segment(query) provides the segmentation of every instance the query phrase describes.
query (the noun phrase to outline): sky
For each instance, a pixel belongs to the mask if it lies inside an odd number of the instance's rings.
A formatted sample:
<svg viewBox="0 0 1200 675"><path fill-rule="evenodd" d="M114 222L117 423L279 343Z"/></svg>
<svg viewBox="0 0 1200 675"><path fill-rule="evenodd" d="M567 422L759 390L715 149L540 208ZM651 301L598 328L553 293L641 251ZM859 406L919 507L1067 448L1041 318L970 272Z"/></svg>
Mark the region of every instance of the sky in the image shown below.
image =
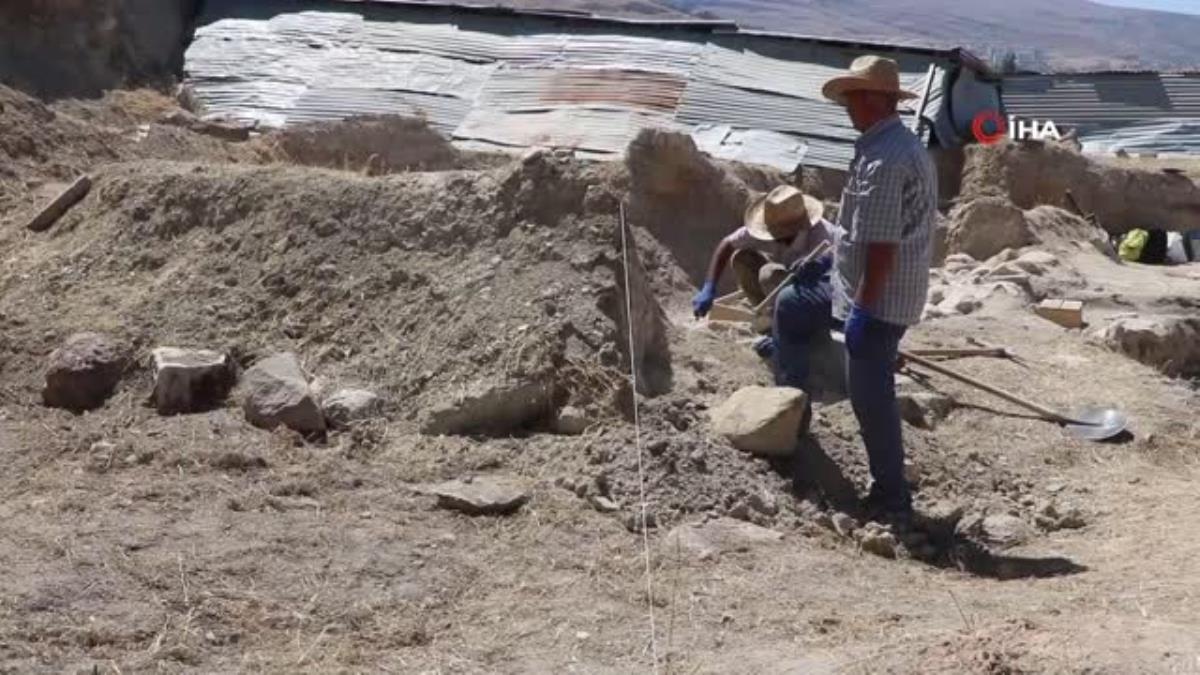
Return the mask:
<svg viewBox="0 0 1200 675"><path fill-rule="evenodd" d="M1101 4L1176 12L1200 15L1200 0L1092 0Z"/></svg>

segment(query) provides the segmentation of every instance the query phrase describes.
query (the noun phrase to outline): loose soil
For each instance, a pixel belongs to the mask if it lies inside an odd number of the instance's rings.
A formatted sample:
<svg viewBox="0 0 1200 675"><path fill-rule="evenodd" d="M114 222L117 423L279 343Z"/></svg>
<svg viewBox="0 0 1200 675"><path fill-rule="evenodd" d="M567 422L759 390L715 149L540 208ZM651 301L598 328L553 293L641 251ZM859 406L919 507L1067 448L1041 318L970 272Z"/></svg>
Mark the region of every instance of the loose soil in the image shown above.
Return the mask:
<svg viewBox="0 0 1200 675"><path fill-rule="evenodd" d="M835 510L857 515L868 472L848 403L821 405L796 462L773 463L743 455L709 432L708 411L742 385L770 383L769 371L748 347L751 335L707 326L689 315L690 276L718 229L675 192L652 189L623 166L586 164L552 153L441 171L401 171L381 177L267 161L248 148L176 128L179 154L148 152L135 120L94 122L22 98L30 128L0 127L7 170L0 235L0 451L5 467L0 496L0 670L15 672L644 672L1090 672L1197 672L1200 668L1199 492L1197 390L1018 308L1002 305L922 323L905 339L909 347L966 346L973 340L1009 347L1021 360L971 359L953 363L965 372L1065 410L1086 403L1119 404L1132 418L1131 435L1116 444L1087 444L993 399L939 378L905 377L903 389L936 388L960 404L932 430L904 427L922 511L961 506L971 518L1007 513L1033 524L1047 504L1080 513L1082 528L1038 531L1025 545L994 551L972 537L946 538L931 555L881 559L819 525ZM229 350L244 365L273 351L295 350L325 388L359 384L386 396L388 418L314 440L255 429L243 420L236 393L222 409L162 418L145 403L153 384L145 355L158 344ZM1093 328L1120 312L1171 313L1200 296L1199 282L1166 276L1168 270L1117 265L1090 245L1054 247L1065 270L1039 287L1046 294L1086 289L1096 300ZM104 330L142 356L104 409L78 416L40 405L41 373L50 350L77 330ZM462 400L464 392L534 383L556 390L546 416L501 433L437 436L419 433L427 412ZM518 477L533 486L531 502L511 517L471 517L440 509L417 485L478 475ZM784 542L698 560L664 544L672 526L715 516L742 518L783 533ZM50 231L33 236L22 225L42 183L84 169L97 179L91 194ZM693 202L734 212L767 173L689 158L714 192ZM553 407L569 401L596 422L579 437L548 432ZM645 478L653 584L648 595L641 535L629 532L639 508L639 446ZM628 283L617 205L631 195ZM629 362L639 375L639 430L630 422ZM612 514L592 506L601 495L618 505ZM1099 301L1120 294L1121 308Z"/></svg>

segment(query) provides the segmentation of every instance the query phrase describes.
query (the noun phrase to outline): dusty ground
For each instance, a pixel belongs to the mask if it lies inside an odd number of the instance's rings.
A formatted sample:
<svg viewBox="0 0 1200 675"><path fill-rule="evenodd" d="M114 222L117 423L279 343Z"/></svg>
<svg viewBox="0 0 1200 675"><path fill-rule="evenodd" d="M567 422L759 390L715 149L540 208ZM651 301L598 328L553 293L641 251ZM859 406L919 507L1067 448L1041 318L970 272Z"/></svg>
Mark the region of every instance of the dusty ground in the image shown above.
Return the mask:
<svg viewBox="0 0 1200 675"><path fill-rule="evenodd" d="M7 219L0 237L0 451L0 670L7 672L560 672L837 673L1200 672L1199 422L1196 389L1005 303L923 324L907 339L910 346L964 346L972 339L1011 348L1022 361L972 359L956 367L1057 407L1114 402L1132 416L1132 439L1091 445L936 376L929 381L961 404L932 431L905 427L924 509L946 504L1033 520L1040 504L1079 509L1083 528L1036 532L1026 545L986 553L966 540L922 561L879 559L817 524L822 510L854 510L866 476L863 454L846 403L823 406L796 468L746 457L709 433L706 410L743 385L770 379L741 336L711 330L689 317L687 281L694 245L677 250L661 236L665 223L635 223L635 355L654 390L641 400L648 501L661 527L651 531L653 602L648 602L641 537L624 527L637 505L637 443L618 401L627 349L615 197L632 188L622 170L549 158L488 168L380 177L288 166L259 166L235 144L187 164L113 140L117 156L71 154L99 177L94 192L51 232L31 236L20 227L43 172L39 159L9 152ZM74 330L109 330L139 351L164 342L228 349L247 362L272 349L294 349L323 380L367 384L387 394L389 420L312 442L247 426L235 401L210 413L164 418L143 404L152 383L143 358L103 410L78 416L39 405L40 372L48 352ZM572 373L568 391L602 422L581 436L554 436L536 425L497 437L420 435L421 413L477 379L553 378ZM1091 293L1093 327L1121 312L1193 312L1200 282L1151 268L1114 265L1094 251L1060 249L1065 271L1041 289ZM437 509L414 485L470 475L516 475L532 484L532 501L512 517L472 518ZM673 525L732 513L783 533L783 541L700 561L665 543ZM610 495L621 510L601 514L584 496ZM745 509L755 496L779 512Z"/></svg>

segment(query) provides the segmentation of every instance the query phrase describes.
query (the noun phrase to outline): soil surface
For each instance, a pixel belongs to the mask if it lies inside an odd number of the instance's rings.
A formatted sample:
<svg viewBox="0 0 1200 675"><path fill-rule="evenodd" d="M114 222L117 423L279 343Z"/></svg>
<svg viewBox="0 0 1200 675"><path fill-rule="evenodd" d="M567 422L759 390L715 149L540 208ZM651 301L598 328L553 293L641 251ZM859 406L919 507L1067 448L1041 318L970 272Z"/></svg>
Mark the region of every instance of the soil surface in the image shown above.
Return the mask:
<svg viewBox="0 0 1200 675"><path fill-rule="evenodd" d="M848 402L822 404L795 460L770 462L740 453L711 432L708 411L742 386L772 382L747 332L694 321L688 302L701 244L678 231L702 220L704 238L717 230L670 190L650 189L622 166L585 164L555 153L383 175L292 165L248 147L173 127L174 154L138 131L163 125L95 104L61 103L57 112L12 93L26 127L0 126L0 260L0 570L0 672L180 672L1179 673L1200 672L1200 490L1200 425L1197 388L1108 349L1088 336L1117 317L1195 312L1200 279L1171 269L1116 264L1091 244L1046 235L1035 247L1058 261L1017 297L998 292L973 311L930 318L908 334L906 347L1004 346L1017 358L963 358L946 364L1055 408L1118 405L1131 419L1129 434L1104 445L1082 441L1005 403L915 367L901 374L903 392L938 391L954 400L953 410L931 428L904 427L919 510L927 515L962 509L960 530L881 558L827 527L835 515L864 522L865 456ZM225 350L245 366L275 351L295 351L324 391L355 384L383 395L386 416L317 438L254 428L244 420L238 391L214 411L163 418L147 402L154 383L148 351L162 345ZM49 352L76 331L104 331L130 348L135 362L103 409L79 415L41 405L42 375ZM422 434L429 411L460 405L481 388L500 398L527 385L547 388L546 410L505 429L459 435ZM511 515L470 516L440 507L425 485L475 477L516 481L530 500ZM666 535L675 527L721 517L750 522L781 534L699 557ZM46 233L28 233L23 224L46 186L86 170L96 179L90 195ZM696 172L713 188L694 208L737 210L767 174L713 163ZM1031 303L1060 295L1086 299L1085 330L1066 330L1033 314ZM554 409L566 403L584 412L589 428L576 436L553 432ZM1020 539L1000 544L979 525L1000 520L1022 524ZM979 284L949 267L938 274L947 292ZM622 245L618 204L632 199L630 235ZM637 425L632 424L630 362L638 375Z"/></svg>

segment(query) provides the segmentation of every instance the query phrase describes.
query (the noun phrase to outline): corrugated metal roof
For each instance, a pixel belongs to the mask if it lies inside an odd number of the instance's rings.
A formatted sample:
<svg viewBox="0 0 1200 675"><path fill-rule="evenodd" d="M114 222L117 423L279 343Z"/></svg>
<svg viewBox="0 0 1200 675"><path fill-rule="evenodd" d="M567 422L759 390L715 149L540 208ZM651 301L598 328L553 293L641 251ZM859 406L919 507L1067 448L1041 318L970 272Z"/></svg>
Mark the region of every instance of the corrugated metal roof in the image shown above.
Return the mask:
<svg viewBox="0 0 1200 675"><path fill-rule="evenodd" d="M310 88L300 95L287 115L287 123L334 121L352 116L393 114L420 117L428 121L432 127L449 136L466 117L473 105L471 100L413 92L331 87L327 88Z"/></svg>
<svg viewBox="0 0 1200 675"><path fill-rule="evenodd" d="M520 148L535 145L574 147L587 153L618 155L641 127L728 128L728 132L700 134L717 155L781 166L796 156L815 166L844 168L852 155L853 130L843 110L820 97L822 82L841 72L858 53L841 44L786 42L734 33L646 27L572 29L572 23L518 21L504 13L465 16L442 5L425 13L406 1L398 12L295 11L274 0L239 13L237 0L215 0L207 4L204 22L184 60L188 81L210 114L258 120L267 124L336 119L358 114L420 114L457 141L477 147ZM946 66L945 56L898 54L905 84L919 93L931 65ZM311 0L301 7L352 9L341 0Z"/></svg>
<svg viewBox="0 0 1200 675"><path fill-rule="evenodd" d="M620 155L641 129L650 127L675 128L670 116L629 110L601 110L557 108L534 112L509 112L480 106L472 109L453 135L454 139L471 141L498 149L520 149L532 147L568 147L597 154Z"/></svg>
<svg viewBox="0 0 1200 675"><path fill-rule="evenodd" d="M516 68L499 70L490 78L480 95L479 106L513 112L527 112L566 106L621 109L628 108L674 115L687 82L680 76L664 73L641 73L616 70L565 68Z"/></svg>
<svg viewBox="0 0 1200 675"><path fill-rule="evenodd" d="M1004 101L1007 112L1018 117L1053 122L1060 128L1074 128L1088 151L1113 151L1120 149L1141 152L1176 152L1200 149L1200 137L1197 133L1197 125L1184 122L1200 120L1200 74L1118 73L1087 73L1052 75L1015 75L1004 80Z"/></svg>
<svg viewBox="0 0 1200 675"><path fill-rule="evenodd" d="M770 57L747 50L737 50L711 44L706 46L692 75L694 79L720 83L754 91L784 94L816 101L827 102L821 92L822 86L828 79L845 73L845 66L808 61L796 61ZM916 70L901 73L902 86L918 92L922 89L927 72L928 62L924 62Z"/></svg>
<svg viewBox="0 0 1200 675"><path fill-rule="evenodd" d="M1088 133L1082 139L1084 152L1115 154L1120 149L1132 154L1184 155L1194 157L1200 155L1200 119L1177 119L1175 120L1164 120L1143 124L1136 124Z"/></svg>
<svg viewBox="0 0 1200 675"><path fill-rule="evenodd" d="M1097 125L1144 121L1149 117L1200 118L1200 75L1141 73L1137 74L1041 75L1017 75L1004 80L1004 95L1006 107L1012 114L1059 121L1066 124Z"/></svg>

